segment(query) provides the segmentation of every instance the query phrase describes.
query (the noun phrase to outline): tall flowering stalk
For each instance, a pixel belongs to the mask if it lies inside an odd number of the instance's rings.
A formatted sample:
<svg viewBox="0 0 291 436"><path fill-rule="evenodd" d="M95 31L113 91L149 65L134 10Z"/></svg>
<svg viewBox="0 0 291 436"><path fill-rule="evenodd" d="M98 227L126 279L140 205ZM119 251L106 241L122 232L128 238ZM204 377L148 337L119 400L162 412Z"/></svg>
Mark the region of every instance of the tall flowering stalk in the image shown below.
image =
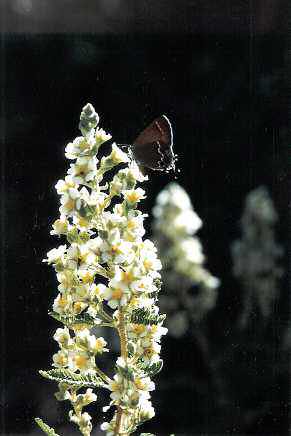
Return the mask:
<svg viewBox="0 0 291 436"><path fill-rule="evenodd" d="M164 316L160 315L156 303L160 285L160 275L161 263L157 257L155 245L148 239L143 240L144 232L143 222L145 215L136 208L145 195L145 191L136 186L137 182L143 182L146 178L142 175L134 161L113 143L109 154L97 159L100 146L112 137L98 126L99 118L92 105L88 104L82 110L79 127L82 135L66 146L65 156L73 161L64 180L57 181L56 189L60 197L60 218L54 222L51 234L65 237L67 242L48 252L46 262L54 267L59 285L50 315L63 324L53 335L60 349L53 357L53 369L39 372L45 377L59 383L56 398L60 401L68 400L72 406L69 415L70 420L77 425L81 434L90 436L92 428L91 417L83 408L97 400L96 390L104 388L110 392L110 403L103 412L113 408L112 421L102 423L101 428L108 435L129 435L143 422L153 417L155 413L150 400L150 393L156 387L151 379L161 368L162 362L159 356L161 336L168 330L162 327ZM117 330L120 341L120 355L117 359L113 378L99 367L99 356L110 351L110 344L93 332L105 327ZM56 434L42 420L36 419L39 426L48 434Z"/></svg>
<svg viewBox="0 0 291 436"><path fill-rule="evenodd" d="M202 227L202 222L194 210L189 197L185 190L176 183L172 182L161 191L157 197L153 213L155 219L153 225L153 237L156 242L163 267L163 281L167 292L161 298L161 306L167 313L169 333L177 337L182 336L188 329L192 322L198 322L215 306L219 281L205 267L205 258L200 240L195 233Z"/></svg>
<svg viewBox="0 0 291 436"><path fill-rule="evenodd" d="M247 326L251 313L257 309L264 320L270 316L272 304L279 293L278 281L282 274L282 269L278 263L283 251L275 240L274 226L278 220L278 216L271 198L265 187L259 187L248 194L246 198L244 210L240 225L242 231L242 235L241 239L234 242L232 246L233 268L233 272L240 282L242 286L243 294L243 310L239 322L240 327L244 328Z"/></svg>

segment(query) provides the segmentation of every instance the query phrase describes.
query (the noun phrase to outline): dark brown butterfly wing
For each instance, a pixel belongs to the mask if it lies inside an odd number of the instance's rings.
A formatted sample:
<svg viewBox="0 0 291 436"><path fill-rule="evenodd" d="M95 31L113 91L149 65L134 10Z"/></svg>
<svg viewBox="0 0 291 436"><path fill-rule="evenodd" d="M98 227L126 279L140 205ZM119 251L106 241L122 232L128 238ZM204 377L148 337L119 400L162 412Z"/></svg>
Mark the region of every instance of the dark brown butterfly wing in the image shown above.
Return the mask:
<svg viewBox="0 0 291 436"><path fill-rule="evenodd" d="M134 158L139 164L158 171L167 171L174 170L176 158L173 151L173 136L171 124L166 116L164 115L156 119L140 133L138 137L134 140L133 144L130 148Z"/></svg>

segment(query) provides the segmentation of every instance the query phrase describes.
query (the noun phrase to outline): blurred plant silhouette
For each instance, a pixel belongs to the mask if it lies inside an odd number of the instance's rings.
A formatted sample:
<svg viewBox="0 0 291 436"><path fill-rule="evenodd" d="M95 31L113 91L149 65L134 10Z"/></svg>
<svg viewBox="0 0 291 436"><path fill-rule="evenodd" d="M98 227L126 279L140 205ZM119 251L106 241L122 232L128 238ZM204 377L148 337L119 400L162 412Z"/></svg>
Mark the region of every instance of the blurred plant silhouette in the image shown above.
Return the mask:
<svg viewBox="0 0 291 436"><path fill-rule="evenodd" d="M202 227L202 221L193 209L190 199L187 193L179 184L172 182L165 187L156 198L156 203L153 209L153 238L156 242L163 267L162 273L165 289L164 294L160 298L160 303L163 311L167 312L167 326L171 335L178 338L184 335L193 324L200 322L211 309L215 306L217 297L217 289L220 281L205 268L205 259L201 243L195 233Z"/></svg>
<svg viewBox="0 0 291 436"><path fill-rule="evenodd" d="M272 304L279 295L280 291L278 281L281 277L283 272L278 262L283 253L283 249L275 240L274 226L278 221L278 216L271 198L266 187L261 186L255 189L248 194L245 201L245 206L240 225L242 233L241 239L234 242L231 247L233 262L233 274L239 281L241 285L243 294L242 301L243 308L238 322L241 329L246 328L251 316L257 312L265 322L270 316L272 312Z"/></svg>

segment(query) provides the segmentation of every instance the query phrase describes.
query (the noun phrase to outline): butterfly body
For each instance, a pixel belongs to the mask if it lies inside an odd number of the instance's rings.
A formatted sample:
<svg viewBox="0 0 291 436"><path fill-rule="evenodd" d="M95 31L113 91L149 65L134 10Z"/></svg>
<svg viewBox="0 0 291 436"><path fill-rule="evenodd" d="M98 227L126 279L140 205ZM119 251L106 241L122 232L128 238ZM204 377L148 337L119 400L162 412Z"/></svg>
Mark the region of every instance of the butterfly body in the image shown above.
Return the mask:
<svg viewBox="0 0 291 436"><path fill-rule="evenodd" d="M173 151L173 135L171 123L164 114L156 119L143 130L133 142L132 145L127 146L132 156L137 163L141 165L157 171L164 171L168 172L171 170L175 170L175 163L177 159Z"/></svg>

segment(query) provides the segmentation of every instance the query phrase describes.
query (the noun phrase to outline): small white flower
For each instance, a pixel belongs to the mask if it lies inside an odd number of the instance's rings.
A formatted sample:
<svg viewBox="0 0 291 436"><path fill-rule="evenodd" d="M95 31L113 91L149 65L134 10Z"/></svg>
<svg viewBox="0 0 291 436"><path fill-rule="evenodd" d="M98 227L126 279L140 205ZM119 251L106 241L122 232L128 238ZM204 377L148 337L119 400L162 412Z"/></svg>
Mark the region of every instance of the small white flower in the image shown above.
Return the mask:
<svg viewBox="0 0 291 436"><path fill-rule="evenodd" d="M110 394L110 398L115 401L120 399L122 397L124 389L124 380L120 374L116 374L113 379L113 380L109 382L109 389L113 392Z"/></svg>
<svg viewBox="0 0 291 436"><path fill-rule="evenodd" d="M44 259L43 262L47 262L49 264L54 264L58 262L62 262L63 263L65 259L65 255L67 248L67 246L66 245L62 245L57 248L55 248L51 250L47 253L47 259Z"/></svg>
<svg viewBox="0 0 291 436"><path fill-rule="evenodd" d="M100 247L101 255L102 262L111 262L115 264L121 264L125 262L131 263L134 257L134 253L132 250L132 243L121 239L119 229L114 229L109 232L108 239L102 243Z"/></svg>
<svg viewBox="0 0 291 436"><path fill-rule="evenodd" d="M75 243L74 243L68 248L67 252L66 261L66 268L73 270L77 269L79 256L79 248L77 244Z"/></svg>
<svg viewBox="0 0 291 436"><path fill-rule="evenodd" d="M69 359L68 366L70 370L74 371L74 372L78 370L82 373L86 373L91 372L94 370L95 365L95 361L93 357L89 355L86 351L76 350L69 352Z"/></svg>
<svg viewBox="0 0 291 436"><path fill-rule="evenodd" d="M91 432L92 428L91 419L92 419L90 415L86 412L82 413L83 414L76 416L78 415L74 414L72 410L69 412L70 421L76 423L79 427L83 435L89 435Z"/></svg>
<svg viewBox="0 0 291 436"><path fill-rule="evenodd" d="M97 166L96 168L97 161L96 157L79 157L76 162L75 164L71 164L70 168L68 171L68 175L69 173L76 184L83 184L89 182L94 179L97 173Z"/></svg>
<svg viewBox="0 0 291 436"><path fill-rule="evenodd" d="M83 347L87 348L87 350L95 354L97 353L100 354L109 351L106 347L107 343L104 339L103 337L96 338L95 336L90 334L89 330L85 329L78 332L77 331L76 338L77 344L82 346Z"/></svg>
<svg viewBox="0 0 291 436"><path fill-rule="evenodd" d="M85 394L80 394L82 405L89 405L91 403L96 401L97 399L97 395L95 394L91 388L90 388L86 390Z"/></svg>
<svg viewBox="0 0 291 436"><path fill-rule="evenodd" d="M67 367L69 363L68 354L69 353L65 350L63 349L59 351L55 354L53 356L53 366L60 368Z"/></svg>
<svg viewBox="0 0 291 436"><path fill-rule="evenodd" d="M122 289L121 283L119 287L118 287L116 283L115 287L108 287L104 293L104 299L107 300L108 304L112 309L116 309L119 306L125 306L128 302L130 297L129 290Z"/></svg>
<svg viewBox="0 0 291 436"><path fill-rule="evenodd" d="M91 297L92 299L96 298L100 300L102 300L104 299L104 295L107 288L106 287L104 284L95 284L93 283L91 287Z"/></svg>
<svg viewBox="0 0 291 436"><path fill-rule="evenodd" d="M146 339L142 341L142 344L138 349L141 356L146 363L155 363L159 361L160 360L159 355L161 348L160 344L157 343Z"/></svg>
<svg viewBox="0 0 291 436"><path fill-rule="evenodd" d="M137 280L131 283L131 288L134 293L151 293L155 291L156 289L156 287L154 286L152 278L149 276L144 276L139 280Z"/></svg>
<svg viewBox="0 0 291 436"><path fill-rule="evenodd" d="M154 341L159 342L161 338L161 336L166 335L168 331L168 329L162 326L158 325L149 325L151 326L147 326L148 332L151 338L153 338Z"/></svg>
<svg viewBox="0 0 291 436"><path fill-rule="evenodd" d="M108 158L114 162L114 164L125 163L129 162L129 158L127 154L120 149L114 142L112 145L112 149L111 153Z"/></svg>
<svg viewBox="0 0 291 436"><path fill-rule="evenodd" d="M95 135L95 139L97 146L99 146L105 142L111 139L113 137L110 134L106 133L103 129L99 128L96 128Z"/></svg>
<svg viewBox="0 0 291 436"><path fill-rule="evenodd" d="M69 159L76 159L81 156L85 156L90 154L91 151L95 144L94 138L91 136L87 136L89 137L78 137L74 139L74 141L68 144L65 149L65 156Z"/></svg>
<svg viewBox="0 0 291 436"><path fill-rule="evenodd" d="M147 392L152 391L155 389L155 385L148 376L143 378L135 378L134 380L134 384L137 389L141 391L145 391Z"/></svg>
<svg viewBox="0 0 291 436"><path fill-rule="evenodd" d="M73 215L76 210L77 200L79 199L80 195L79 191L78 190L74 188L70 188L63 194L60 200L61 204L61 206L59 209L61 214L66 216L66 215L70 216Z"/></svg>
<svg viewBox="0 0 291 436"><path fill-rule="evenodd" d="M145 215L141 214L136 215L132 213L135 211L129 211L127 218L127 220L125 223L125 228L123 234L124 239L130 241L136 240L138 244L142 240L143 235L144 237L145 231L143 224L144 216Z"/></svg>
<svg viewBox="0 0 291 436"><path fill-rule="evenodd" d="M65 180L59 180L55 186L55 190L56 189L58 194L61 195L68 191L68 190L73 188L77 188L77 186L75 182L73 180L71 176L67 176L66 175Z"/></svg>
<svg viewBox="0 0 291 436"><path fill-rule="evenodd" d="M135 188L137 189L132 189L123 191L123 194L125 199L130 205L134 205L136 204L142 199L146 198L145 195L145 191L141 188Z"/></svg>
<svg viewBox="0 0 291 436"><path fill-rule="evenodd" d="M70 295L66 295L58 294L58 295L54 301L53 306L53 311L57 313L62 314L67 313L70 309L72 305L72 300Z"/></svg>
<svg viewBox="0 0 291 436"><path fill-rule="evenodd" d="M69 329L66 327L62 328L58 328L55 333L53 337L60 345L61 346L67 348L69 347L74 343L70 336Z"/></svg>
<svg viewBox="0 0 291 436"><path fill-rule="evenodd" d="M148 333L146 326L147 325L141 324L135 324L131 323L128 327L128 337L131 339L138 339L142 337L146 337Z"/></svg>
<svg viewBox="0 0 291 436"><path fill-rule="evenodd" d="M155 415L155 411L153 407L152 406L151 402L146 399L142 399L140 402L139 407L140 405L140 414L143 420L148 420L154 417Z"/></svg>
<svg viewBox="0 0 291 436"><path fill-rule="evenodd" d="M76 277L73 271L67 269L59 273L57 273L57 278L60 283L59 287L58 288L59 291L64 293L70 290L70 288L74 286L76 283ZM66 262L67 264L67 260L66 258Z"/></svg>
<svg viewBox="0 0 291 436"><path fill-rule="evenodd" d="M53 224L53 229L50 233L51 235L55 235L59 236L63 234L67 234L71 227L68 221L65 216L61 216L60 219L56 220Z"/></svg>
<svg viewBox="0 0 291 436"><path fill-rule="evenodd" d="M129 177L130 177L136 181L141 182L148 180L148 176L143 175L139 167L135 161L131 161L127 170L127 173Z"/></svg>

